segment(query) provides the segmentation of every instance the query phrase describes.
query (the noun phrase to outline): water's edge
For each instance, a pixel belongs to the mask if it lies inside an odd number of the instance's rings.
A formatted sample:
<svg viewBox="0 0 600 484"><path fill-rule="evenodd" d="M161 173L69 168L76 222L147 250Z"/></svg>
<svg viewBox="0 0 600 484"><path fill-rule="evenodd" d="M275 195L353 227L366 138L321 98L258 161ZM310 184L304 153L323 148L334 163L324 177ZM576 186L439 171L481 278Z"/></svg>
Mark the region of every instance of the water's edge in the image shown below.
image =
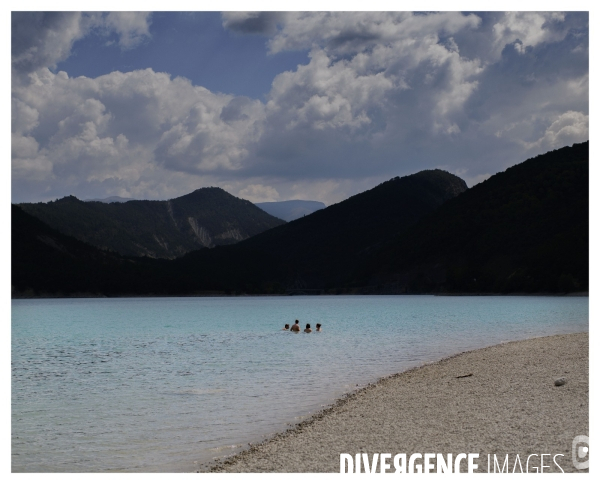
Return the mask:
<svg viewBox="0 0 600 484"><path fill-rule="evenodd" d="M13 300L11 315L11 386L12 472L202 472L237 453L310 419L341 399L384 378L439 361L452 356L509 342L562 334L589 332L589 297L522 297L344 296L339 297L123 298ZM303 325L322 323L324 331L295 335L280 329L298 317Z"/></svg>
<svg viewBox="0 0 600 484"><path fill-rule="evenodd" d="M407 369L381 377L353 391L345 393L324 408L307 417L286 430L270 434L258 443L248 443L244 449L226 457L216 458L211 462L206 462L200 465L196 473L211 473L220 471L244 457L256 453L262 446L286 436L293 435L302 431L302 429L320 420L344 406L347 402L356 398L360 395L375 388L382 383L406 374L418 371L426 367L436 365L463 355L477 352L489 348L513 344L524 341L552 338L559 336L590 333L587 331L564 333L511 340L455 353L441 358L435 361L430 361L415 365Z"/></svg>
<svg viewBox="0 0 600 484"><path fill-rule="evenodd" d="M126 299L149 298L212 298L269 297L285 297L309 295L292 293L280 294L215 294L211 293L201 294L167 295L133 295L109 296L98 294L92 294L83 293L71 295L48 295L38 296L21 294L11 295L11 300L33 300L56 299ZM356 294L351 292L335 294L312 294L309 296L324 296L328 297L335 296L416 296L437 296L441 297L450 296L455 296L459 297L468 296L475 296L512 297L518 296L529 297L589 297L589 291L584 292L562 293L409 293L396 294L382 293Z"/></svg>

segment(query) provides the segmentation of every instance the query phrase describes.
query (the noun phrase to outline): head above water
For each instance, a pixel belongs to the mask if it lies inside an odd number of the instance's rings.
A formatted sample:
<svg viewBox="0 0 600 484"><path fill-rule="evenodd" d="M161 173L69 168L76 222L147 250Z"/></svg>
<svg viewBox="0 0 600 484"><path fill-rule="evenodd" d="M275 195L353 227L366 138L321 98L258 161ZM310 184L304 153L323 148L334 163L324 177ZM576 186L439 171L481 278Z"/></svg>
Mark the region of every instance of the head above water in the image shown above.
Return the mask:
<svg viewBox="0 0 600 484"><path fill-rule="evenodd" d="M295 320L295 324L298 324L299 322L299 320Z"/></svg>
<svg viewBox="0 0 600 484"><path fill-rule="evenodd" d="M285 324L284 328L285 326L285 329L289 329L290 325L289 324Z"/></svg>
<svg viewBox="0 0 600 484"><path fill-rule="evenodd" d="M310 324L306 324L306 329L310 329L311 325L310 327Z"/></svg>
<svg viewBox="0 0 600 484"><path fill-rule="evenodd" d="M317 323L316 326L318 328L322 327L321 326L321 323Z"/></svg>

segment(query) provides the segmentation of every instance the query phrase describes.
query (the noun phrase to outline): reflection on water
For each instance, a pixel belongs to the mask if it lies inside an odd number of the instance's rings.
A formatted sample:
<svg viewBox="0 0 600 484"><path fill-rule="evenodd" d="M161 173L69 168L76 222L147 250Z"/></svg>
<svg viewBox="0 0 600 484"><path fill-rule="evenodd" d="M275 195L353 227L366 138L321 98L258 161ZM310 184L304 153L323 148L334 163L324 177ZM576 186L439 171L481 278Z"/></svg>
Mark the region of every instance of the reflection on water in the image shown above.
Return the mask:
<svg viewBox="0 0 600 484"><path fill-rule="evenodd" d="M588 330L588 298L510 297L352 296L328 297L160 298L120 299L20 300L12 301L12 471L193 471L200 463L238 451L240 446L286 428L339 396L378 377L462 351L515 339ZM295 319L323 327L322 333L294 334L280 329Z"/></svg>

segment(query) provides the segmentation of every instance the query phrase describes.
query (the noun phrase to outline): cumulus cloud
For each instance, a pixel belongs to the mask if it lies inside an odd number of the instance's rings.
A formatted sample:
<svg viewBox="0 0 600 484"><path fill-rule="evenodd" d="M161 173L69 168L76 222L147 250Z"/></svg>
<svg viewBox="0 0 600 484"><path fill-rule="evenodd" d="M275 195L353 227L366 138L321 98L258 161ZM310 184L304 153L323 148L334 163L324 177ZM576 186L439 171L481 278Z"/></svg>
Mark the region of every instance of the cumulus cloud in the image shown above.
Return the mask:
<svg viewBox="0 0 600 484"><path fill-rule="evenodd" d="M363 52L377 45L383 45L403 40L407 40L438 34L449 35L466 28L477 28L481 19L475 15L464 15L457 12L422 15L405 12L295 12L286 15L282 26L269 42L269 48L272 53L288 50L308 49L318 45L333 53L341 54Z"/></svg>
<svg viewBox="0 0 600 484"><path fill-rule="evenodd" d="M581 112L569 111L555 117L539 139L533 142L522 141L523 145L529 150L536 149L541 149L545 151L558 148L575 141L583 142L589 139L589 116Z"/></svg>
<svg viewBox="0 0 600 484"><path fill-rule="evenodd" d="M316 50L311 53L311 61L307 66L299 66L295 72L285 72L275 78L267 106L269 115L279 118L278 126L284 126L286 130L305 128L317 130L343 128L357 128L372 122L367 113L371 109L376 109L381 103L386 92L394 87L394 81L380 72L359 73L352 64L344 61L333 62L323 50Z"/></svg>
<svg viewBox="0 0 600 484"><path fill-rule="evenodd" d="M63 13L59 12L12 12L11 19L11 57L13 69L19 72L31 72L41 67L53 67L58 62L65 59L69 56L73 42L85 35L86 29L82 21L82 14L74 12Z"/></svg>
<svg viewBox="0 0 600 484"><path fill-rule="evenodd" d="M12 146L19 152L13 161L22 177L29 168L37 172L42 159L44 167L52 166L53 176L57 178L73 177L99 181L115 177L133 183L147 170L159 168L179 172L196 173L237 169L247 154L248 147L261 133L260 123L265 109L260 102L211 92L182 78L171 79L169 75L148 69L127 73L115 72L93 79L83 77L71 78L64 72L54 74L45 68L30 76L30 83L13 88L13 130L18 139ZM32 139L36 142L37 149L30 148Z"/></svg>
<svg viewBox="0 0 600 484"><path fill-rule="evenodd" d="M124 48L131 48L150 35L149 30L150 14L141 12L113 12L108 14L71 12L12 12L11 19L11 48L13 73L26 74L44 67L55 67L57 63L69 57L73 43L93 31L101 32L108 34L115 31L119 37L119 44Z"/></svg>
<svg viewBox="0 0 600 484"><path fill-rule="evenodd" d="M259 147L259 154L266 158L291 160L302 158L308 172L316 172L316 167L326 164L333 170L353 172L364 176L369 168L365 160L380 164L382 170L392 174L396 161L388 153L401 145L407 148L415 141L415 131L420 131L419 139L425 136L450 138L460 133L466 122L463 111L464 104L478 87L478 77L484 67L480 61L461 57L460 48L451 37L463 30L476 29L481 20L473 15L448 14L415 15L408 13L291 13L282 28L269 43L272 51L311 46L310 62L294 71L282 73L275 78L267 103L267 126ZM265 170L289 169L285 162L264 164ZM385 159L373 160L372 152ZM331 158L331 151L339 154Z"/></svg>
<svg viewBox="0 0 600 484"><path fill-rule="evenodd" d="M119 44L122 48L127 49L133 48L150 36L149 27L151 14L144 12L111 12L104 18L104 24L109 31L114 30L119 36Z"/></svg>
<svg viewBox="0 0 600 484"><path fill-rule="evenodd" d="M309 50L309 62L276 76L264 100L212 92L185 79L147 69L125 73L114 72L95 78L70 78L66 72L53 73L49 68L68 56L74 42L93 31L116 34L123 49L133 48L149 36L149 14L25 14L26 18L13 14L12 148L13 192L17 197L37 199L77 192L84 197L112 195L158 198L176 196L199 187L216 184L253 201L299 198L335 202L393 176L438 167L457 173L472 184L531 155L588 138L588 62L587 13L492 13L488 14L379 12L347 13L340 12L224 13L222 26L238 33L267 35L266 48L273 55L286 50Z"/></svg>
<svg viewBox="0 0 600 484"><path fill-rule="evenodd" d="M494 42L496 46L496 53L500 53L507 44L512 44L519 53L524 53L527 47L533 47L543 42L556 42L564 39L568 32L564 27L565 14L560 12L506 12L494 26Z"/></svg>

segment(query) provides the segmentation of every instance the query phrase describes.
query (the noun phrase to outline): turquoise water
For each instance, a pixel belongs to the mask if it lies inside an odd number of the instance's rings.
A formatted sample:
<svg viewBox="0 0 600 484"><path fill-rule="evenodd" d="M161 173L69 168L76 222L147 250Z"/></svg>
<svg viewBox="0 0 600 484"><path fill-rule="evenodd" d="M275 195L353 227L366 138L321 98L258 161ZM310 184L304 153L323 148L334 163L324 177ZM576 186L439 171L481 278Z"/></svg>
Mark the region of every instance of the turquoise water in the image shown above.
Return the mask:
<svg viewBox="0 0 600 484"><path fill-rule="evenodd" d="M159 471L192 471L213 458L238 452L247 442L256 442L297 422L346 393L377 378L455 353L505 341L588 330L588 298L534 297L324 296L316 297L163 298L14 300L12 304L12 470L16 472ZM301 324L322 322L323 333L295 334L279 330L297 318Z"/></svg>

